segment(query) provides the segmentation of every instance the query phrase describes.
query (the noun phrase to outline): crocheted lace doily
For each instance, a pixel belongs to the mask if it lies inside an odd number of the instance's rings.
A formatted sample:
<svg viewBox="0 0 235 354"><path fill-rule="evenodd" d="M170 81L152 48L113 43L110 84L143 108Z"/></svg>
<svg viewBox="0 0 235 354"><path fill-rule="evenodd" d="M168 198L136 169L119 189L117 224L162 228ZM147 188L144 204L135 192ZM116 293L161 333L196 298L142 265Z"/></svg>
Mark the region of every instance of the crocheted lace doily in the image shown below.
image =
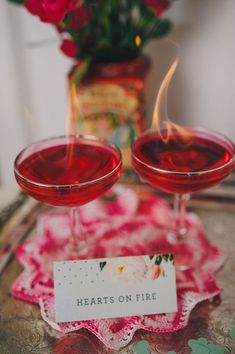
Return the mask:
<svg viewBox="0 0 235 354"><path fill-rule="evenodd" d="M83 231L87 238L88 250L87 258L95 258L164 253L174 253L176 262L183 263L190 259L197 266L192 269L181 271L176 269L178 312L174 313L137 316L125 318L96 320L62 323L55 323L52 266L53 261L64 260L71 260L71 245L69 241L69 217L67 211L50 211L39 216L36 228L32 237L17 248L16 255L20 262L24 266L24 270L12 285L12 294L22 300L39 304L42 317L50 326L59 331L66 333L82 328L86 328L95 334L106 346L117 350L130 342L136 329L143 329L156 332L169 332L179 330L187 325L190 313L197 303L214 296L221 292L216 283L215 272L222 265L226 256L224 251L213 245L207 240L201 222L195 214L187 214L187 226L191 235L183 241L176 243L168 242L166 236L174 223L174 217L171 209L163 199L154 195L146 188L140 188L137 192L127 187L116 185L110 195L79 208Z"/></svg>

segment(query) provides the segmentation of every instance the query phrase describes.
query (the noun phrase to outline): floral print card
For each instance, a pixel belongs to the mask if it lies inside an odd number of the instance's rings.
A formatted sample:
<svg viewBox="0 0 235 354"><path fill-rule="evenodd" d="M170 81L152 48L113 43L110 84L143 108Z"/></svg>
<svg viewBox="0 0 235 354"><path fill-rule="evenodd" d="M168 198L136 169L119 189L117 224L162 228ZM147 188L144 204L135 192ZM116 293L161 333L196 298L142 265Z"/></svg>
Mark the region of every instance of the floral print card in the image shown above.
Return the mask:
<svg viewBox="0 0 235 354"><path fill-rule="evenodd" d="M150 255L108 258L104 259L100 259L54 262L54 286L56 318L56 322L64 322L108 318L113 318L149 314L177 312L177 303L174 259L172 254L165 254L163 255Z"/></svg>

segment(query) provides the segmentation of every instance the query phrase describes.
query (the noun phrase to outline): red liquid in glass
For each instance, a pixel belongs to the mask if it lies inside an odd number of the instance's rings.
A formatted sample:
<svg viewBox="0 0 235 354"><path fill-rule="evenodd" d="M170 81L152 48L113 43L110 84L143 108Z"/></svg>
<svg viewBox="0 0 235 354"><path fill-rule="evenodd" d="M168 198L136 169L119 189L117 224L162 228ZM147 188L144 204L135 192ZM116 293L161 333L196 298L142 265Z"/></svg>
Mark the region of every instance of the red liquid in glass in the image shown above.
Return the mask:
<svg viewBox="0 0 235 354"><path fill-rule="evenodd" d="M24 191L36 199L47 204L59 206L78 206L88 202L94 199L103 193L113 185L120 175L121 169L120 157L113 149L95 141L91 145L86 142L76 142L73 144L64 144L40 149L34 152L20 162L20 157L16 161L16 168L19 173L15 174L18 183Z"/></svg>
<svg viewBox="0 0 235 354"><path fill-rule="evenodd" d="M139 138L134 142L133 149L133 163L136 170L141 177L151 185L167 192L179 193L180 194L193 192L205 189L217 184L229 174L234 166L233 160L234 148L232 144L223 138L212 133L205 133L205 131L191 131L192 136L190 140L185 142L177 134L170 138L168 142L163 142L160 136L156 133L149 133Z"/></svg>

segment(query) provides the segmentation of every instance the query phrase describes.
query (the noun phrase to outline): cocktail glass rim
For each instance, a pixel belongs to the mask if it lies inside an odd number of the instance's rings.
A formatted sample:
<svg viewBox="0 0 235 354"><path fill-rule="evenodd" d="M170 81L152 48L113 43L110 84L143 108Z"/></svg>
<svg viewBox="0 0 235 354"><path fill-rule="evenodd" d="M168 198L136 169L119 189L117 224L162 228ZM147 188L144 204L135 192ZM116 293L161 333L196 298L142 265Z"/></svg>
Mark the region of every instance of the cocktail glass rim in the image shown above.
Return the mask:
<svg viewBox="0 0 235 354"><path fill-rule="evenodd" d="M122 163L121 152L119 148L115 145L111 143L107 140L93 135L85 134L79 134L73 135L67 134L69 135L61 135L39 140L25 147L16 157L14 163L14 171L17 176L22 180L34 186L53 189L64 188L80 188L97 183L107 178L116 172L119 168ZM90 181L84 182L77 184L47 184L33 181L26 177L21 174L18 170L17 166L17 162L19 159L27 150L40 143L45 143L53 140L60 139L67 139L66 138L71 139L75 138L76 139L85 139L99 142L106 145L110 147L118 153L118 157L119 159L118 163L113 170L100 177Z"/></svg>

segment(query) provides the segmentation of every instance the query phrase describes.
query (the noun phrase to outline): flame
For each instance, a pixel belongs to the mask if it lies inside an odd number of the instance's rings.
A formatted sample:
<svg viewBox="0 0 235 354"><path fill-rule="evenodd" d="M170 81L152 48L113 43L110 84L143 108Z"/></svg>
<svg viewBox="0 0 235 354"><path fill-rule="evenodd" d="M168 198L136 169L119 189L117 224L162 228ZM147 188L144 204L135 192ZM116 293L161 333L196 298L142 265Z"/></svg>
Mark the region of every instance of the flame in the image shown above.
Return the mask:
<svg viewBox="0 0 235 354"><path fill-rule="evenodd" d="M172 122L169 120L167 112L167 96L169 85L175 72L178 65L179 59L177 58L173 63L164 78L159 90L156 100L156 102L153 113L152 126L152 130L156 130L160 136L163 142L167 143L171 139L177 135L183 143L188 143L191 139L191 135L188 129ZM162 122L161 115L165 118ZM164 134L161 132L164 131Z"/></svg>
<svg viewBox="0 0 235 354"><path fill-rule="evenodd" d="M72 162L74 147L76 136L78 132L78 120L82 115L82 110L78 100L77 86L81 79L88 69L89 65L89 60L85 61L81 61L79 65L72 75L69 87L68 110L67 118L66 123L66 133L73 137L71 143L69 146L67 152L68 162L67 166L69 170L70 169Z"/></svg>
<svg viewBox="0 0 235 354"><path fill-rule="evenodd" d="M140 47L142 41L140 36L138 35L136 35L135 39L135 43L137 47Z"/></svg>
<svg viewBox="0 0 235 354"><path fill-rule="evenodd" d="M69 88L68 112L67 125L66 130L69 135L72 136L72 141L67 150L67 156L68 162L67 167L69 170L72 164L72 160L74 148L75 138L77 133L78 119L78 112L79 110L77 96L76 84L72 83Z"/></svg>
<svg viewBox="0 0 235 354"><path fill-rule="evenodd" d="M90 61L88 60L84 60L79 62L79 64L72 74L71 79L70 77L69 93L68 114L67 120L66 123L66 130L69 135L76 135L77 133L78 124L78 120L82 115L82 111L81 106L79 103L77 95L77 88L76 88L87 71L88 70Z"/></svg>
<svg viewBox="0 0 235 354"><path fill-rule="evenodd" d="M69 97L68 110L68 114L66 130L69 135L76 135L77 131L78 115L78 105L77 94L76 85L73 83L72 83L69 88Z"/></svg>

